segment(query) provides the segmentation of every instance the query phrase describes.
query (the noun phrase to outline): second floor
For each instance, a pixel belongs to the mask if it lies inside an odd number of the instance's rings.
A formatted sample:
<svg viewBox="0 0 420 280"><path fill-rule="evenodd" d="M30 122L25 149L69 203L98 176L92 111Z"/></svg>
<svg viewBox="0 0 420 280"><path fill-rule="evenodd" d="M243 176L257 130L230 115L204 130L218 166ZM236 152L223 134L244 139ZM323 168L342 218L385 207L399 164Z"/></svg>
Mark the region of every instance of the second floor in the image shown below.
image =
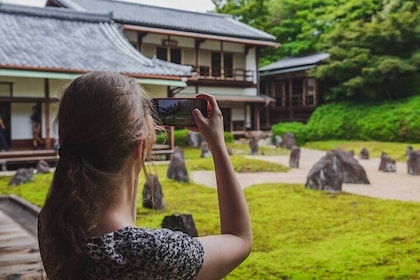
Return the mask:
<svg viewBox="0 0 420 280"><path fill-rule="evenodd" d="M149 58L155 57L162 60L178 64L192 66L196 74L195 78L201 82L210 84L216 82L218 83L226 81L232 86L237 85L252 85L257 83L258 61L258 47L240 43L217 40L204 39L169 35L148 33L130 30L125 30L124 33L133 46L137 49L144 55ZM194 84L194 79L189 81Z"/></svg>

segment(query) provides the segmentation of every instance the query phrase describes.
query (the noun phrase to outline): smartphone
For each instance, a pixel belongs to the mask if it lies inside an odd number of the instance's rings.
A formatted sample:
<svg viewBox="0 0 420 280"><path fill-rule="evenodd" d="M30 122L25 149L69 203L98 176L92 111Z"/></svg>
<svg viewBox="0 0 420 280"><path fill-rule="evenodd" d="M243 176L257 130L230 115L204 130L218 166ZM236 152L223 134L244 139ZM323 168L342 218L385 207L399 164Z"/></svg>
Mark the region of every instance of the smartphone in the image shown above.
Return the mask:
<svg viewBox="0 0 420 280"><path fill-rule="evenodd" d="M168 126L183 127L188 126L197 127L192 114L192 110L198 108L205 117L208 113L207 108L207 100L203 99L193 98L154 98L152 100L158 123L162 125Z"/></svg>

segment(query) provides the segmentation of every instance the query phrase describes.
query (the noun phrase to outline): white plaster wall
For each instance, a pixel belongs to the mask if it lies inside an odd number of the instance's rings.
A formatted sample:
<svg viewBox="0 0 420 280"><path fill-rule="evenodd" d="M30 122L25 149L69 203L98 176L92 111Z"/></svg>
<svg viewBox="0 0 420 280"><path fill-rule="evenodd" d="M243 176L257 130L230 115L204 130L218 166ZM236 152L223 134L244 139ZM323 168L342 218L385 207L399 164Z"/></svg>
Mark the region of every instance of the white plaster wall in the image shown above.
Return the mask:
<svg viewBox="0 0 420 280"><path fill-rule="evenodd" d="M199 92L205 92L211 94L218 95L222 95L249 96L256 96L257 92L256 88L232 88L214 87L210 87L200 86L202 87L198 87ZM180 92L180 95L189 94L195 95L195 87L189 86Z"/></svg>
<svg viewBox="0 0 420 280"><path fill-rule="evenodd" d="M13 140L20 139L27 139L32 138L32 132L31 121L30 117L32 113L32 107L36 104L32 103L11 103L11 122L10 126L11 130L11 137Z"/></svg>
<svg viewBox="0 0 420 280"><path fill-rule="evenodd" d="M244 67L248 70L252 70L253 72L253 81L257 81L257 74L258 68L256 62L256 49L255 47L249 49L247 54L246 57L246 67Z"/></svg>

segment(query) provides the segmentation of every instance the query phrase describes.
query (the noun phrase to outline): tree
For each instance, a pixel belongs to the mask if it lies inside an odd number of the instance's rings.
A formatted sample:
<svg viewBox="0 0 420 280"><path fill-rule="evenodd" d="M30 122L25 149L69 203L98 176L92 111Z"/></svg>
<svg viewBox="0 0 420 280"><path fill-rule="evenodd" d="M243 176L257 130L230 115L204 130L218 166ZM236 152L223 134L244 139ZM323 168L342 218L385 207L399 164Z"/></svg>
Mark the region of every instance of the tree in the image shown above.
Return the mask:
<svg viewBox="0 0 420 280"><path fill-rule="evenodd" d="M385 0L378 6L381 10L373 9L373 14L357 12L358 1L348 1L347 9L354 12L343 18L335 16L340 19L333 29L321 39L319 47L332 55L327 63L317 68L313 73L318 78L330 81L331 88L326 98L332 100L349 98L359 100L384 99L394 100L416 94L418 86L419 70L420 14L414 1L390 0Z"/></svg>

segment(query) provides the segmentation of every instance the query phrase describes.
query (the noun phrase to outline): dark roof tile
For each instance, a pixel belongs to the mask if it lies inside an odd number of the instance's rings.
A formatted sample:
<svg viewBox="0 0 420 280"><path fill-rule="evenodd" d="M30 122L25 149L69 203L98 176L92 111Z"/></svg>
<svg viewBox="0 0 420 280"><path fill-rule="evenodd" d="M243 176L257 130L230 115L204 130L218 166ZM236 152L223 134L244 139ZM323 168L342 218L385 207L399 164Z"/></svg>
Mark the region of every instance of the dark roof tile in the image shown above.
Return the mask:
<svg viewBox="0 0 420 280"><path fill-rule="evenodd" d="M57 8L37 8L3 4L0 8L0 36L1 40L0 49L0 67L4 68L33 69L78 72L83 72L99 70L106 71L112 71L139 76L157 75L162 76L191 76L191 67L174 64L161 64L145 57L132 47L117 25L111 21L109 15L89 14Z"/></svg>
<svg viewBox="0 0 420 280"><path fill-rule="evenodd" d="M265 32L259 30L235 20L230 15L211 13L205 13L186 11L174 9L120 1L104 0L49 0L66 7L81 11L107 13L112 12L114 20L124 23L143 26L208 34L257 40L264 41L275 42L275 37Z"/></svg>

